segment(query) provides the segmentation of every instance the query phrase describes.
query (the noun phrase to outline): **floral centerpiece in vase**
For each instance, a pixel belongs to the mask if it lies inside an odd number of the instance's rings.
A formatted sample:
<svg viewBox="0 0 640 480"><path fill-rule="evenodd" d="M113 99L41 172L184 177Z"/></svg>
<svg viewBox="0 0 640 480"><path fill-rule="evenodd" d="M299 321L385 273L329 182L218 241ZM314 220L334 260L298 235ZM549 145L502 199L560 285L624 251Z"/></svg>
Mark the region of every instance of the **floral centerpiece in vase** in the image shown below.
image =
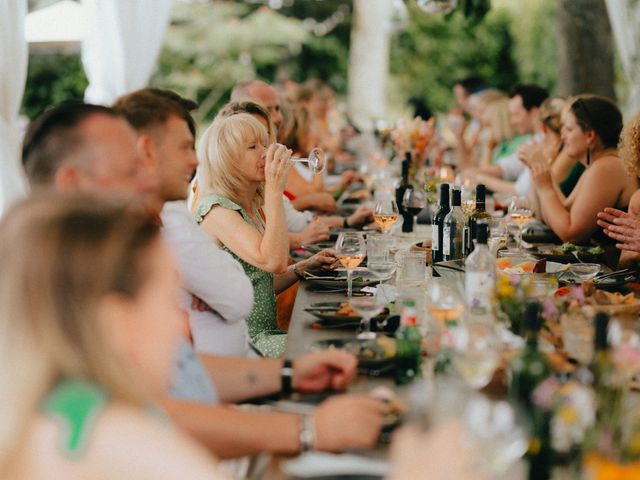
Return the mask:
<svg viewBox="0 0 640 480"><path fill-rule="evenodd" d="M425 162L430 147L435 134L435 119L433 117L426 121L419 117L411 119L402 119L398 121L396 127L391 131L390 136L392 140L396 154L401 158L410 153L411 160L411 164L409 168L409 178L415 179L419 169Z"/></svg>

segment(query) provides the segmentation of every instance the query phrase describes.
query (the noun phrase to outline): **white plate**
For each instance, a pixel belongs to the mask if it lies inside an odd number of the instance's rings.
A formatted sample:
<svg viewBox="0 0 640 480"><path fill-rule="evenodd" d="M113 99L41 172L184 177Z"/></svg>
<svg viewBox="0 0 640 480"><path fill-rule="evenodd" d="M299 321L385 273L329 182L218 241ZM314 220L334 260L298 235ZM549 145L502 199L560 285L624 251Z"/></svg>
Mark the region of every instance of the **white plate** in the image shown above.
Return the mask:
<svg viewBox="0 0 640 480"><path fill-rule="evenodd" d="M316 452L309 452L283 464L283 469L285 473L291 476L302 478L320 477L324 476L329 477L343 475L364 475L387 476L391 470L389 462L384 460L370 458L352 454L335 454Z"/></svg>

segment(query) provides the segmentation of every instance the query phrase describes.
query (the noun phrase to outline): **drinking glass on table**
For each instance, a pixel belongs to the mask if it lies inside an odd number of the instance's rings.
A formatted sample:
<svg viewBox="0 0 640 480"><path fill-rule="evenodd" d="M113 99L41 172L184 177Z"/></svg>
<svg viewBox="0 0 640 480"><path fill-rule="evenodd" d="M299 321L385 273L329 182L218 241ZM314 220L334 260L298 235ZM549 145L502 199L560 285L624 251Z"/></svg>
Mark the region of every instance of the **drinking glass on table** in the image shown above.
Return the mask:
<svg viewBox="0 0 640 480"><path fill-rule="evenodd" d="M370 296L354 297L349 298L349 304L358 315L362 317L361 324L361 331L357 336L358 339L368 340L376 338L376 333L371 331L371 319L380 313L383 309L385 304L383 301L381 296L375 295Z"/></svg>
<svg viewBox="0 0 640 480"><path fill-rule="evenodd" d="M348 292L348 297L352 297L352 276L353 270L360 265L366 254L366 247L365 242L361 234L357 232L343 232L338 237L336 244L336 257L347 272Z"/></svg>
<svg viewBox="0 0 640 480"><path fill-rule="evenodd" d="M463 314L465 309L463 300L461 294L453 288L442 283L442 281L431 281L430 288L428 294L428 310L432 318L437 321L439 327L445 327L451 324L456 324Z"/></svg>
<svg viewBox="0 0 640 480"><path fill-rule="evenodd" d="M396 271L396 262L392 257L391 252L393 245L393 239L389 236L378 234L370 234L367 238L367 265L368 269L374 276L380 280L379 286L382 284L383 280L388 278Z"/></svg>
<svg viewBox="0 0 640 480"><path fill-rule="evenodd" d="M453 365L460 375L471 388L480 389L488 385L500 360L499 343L493 325L483 322L472 322L457 328L454 337L454 348Z"/></svg>
<svg viewBox="0 0 640 480"><path fill-rule="evenodd" d="M509 217L514 223L518 225L517 250L522 251L522 237L525 225L533 217L533 209L527 197L513 197L509 205Z"/></svg>
<svg viewBox="0 0 640 480"><path fill-rule="evenodd" d="M376 202L374 213L374 220L384 233L389 234L393 226L396 224L400 217L398 207L395 200L389 196L386 196Z"/></svg>
<svg viewBox="0 0 640 480"><path fill-rule="evenodd" d="M406 190L402 200L402 204L405 210L413 216L413 226L414 232L417 225L417 220L418 214L426 207L426 193L423 188L415 187Z"/></svg>

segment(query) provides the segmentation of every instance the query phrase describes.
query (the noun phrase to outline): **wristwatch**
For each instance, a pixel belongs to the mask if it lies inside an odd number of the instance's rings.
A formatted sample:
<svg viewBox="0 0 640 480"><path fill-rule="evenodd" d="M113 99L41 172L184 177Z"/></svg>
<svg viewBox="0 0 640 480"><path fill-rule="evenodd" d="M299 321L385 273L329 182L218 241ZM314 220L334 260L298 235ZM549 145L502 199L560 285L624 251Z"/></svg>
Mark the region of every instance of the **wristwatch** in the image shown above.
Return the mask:
<svg viewBox="0 0 640 480"><path fill-rule="evenodd" d="M281 384L281 395L290 395L293 391L292 381L293 373L293 362L289 359L285 359L282 366L280 370Z"/></svg>
<svg viewBox="0 0 640 480"><path fill-rule="evenodd" d="M348 217L344 217L343 222L343 228L348 228L350 227L348 221Z"/></svg>
<svg viewBox="0 0 640 480"><path fill-rule="evenodd" d="M307 452L314 449L316 438L315 428L313 415L309 414L301 414L300 417L299 444L300 442L300 452Z"/></svg>

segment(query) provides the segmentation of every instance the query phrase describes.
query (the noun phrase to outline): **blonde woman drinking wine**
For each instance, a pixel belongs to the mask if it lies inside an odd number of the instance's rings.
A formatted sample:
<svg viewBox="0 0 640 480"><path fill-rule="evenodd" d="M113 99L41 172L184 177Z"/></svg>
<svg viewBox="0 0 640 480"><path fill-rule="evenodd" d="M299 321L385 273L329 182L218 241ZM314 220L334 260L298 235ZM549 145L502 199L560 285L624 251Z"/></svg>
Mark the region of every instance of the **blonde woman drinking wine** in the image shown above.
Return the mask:
<svg viewBox="0 0 640 480"><path fill-rule="evenodd" d="M201 138L198 150L200 161L198 180L201 192L196 209L196 219L215 243L232 253L240 262L251 280L254 290L254 307L247 319L250 337L257 349L265 356L273 357L282 356L286 339L286 332L277 327L275 295L292 285L308 270L313 270L332 265L336 259L326 251L289 266L289 244L283 202L283 194L291 165L291 151L282 145L270 144L266 127L250 114L239 114L228 117L217 117ZM269 216L264 218L262 211L263 205Z"/></svg>

